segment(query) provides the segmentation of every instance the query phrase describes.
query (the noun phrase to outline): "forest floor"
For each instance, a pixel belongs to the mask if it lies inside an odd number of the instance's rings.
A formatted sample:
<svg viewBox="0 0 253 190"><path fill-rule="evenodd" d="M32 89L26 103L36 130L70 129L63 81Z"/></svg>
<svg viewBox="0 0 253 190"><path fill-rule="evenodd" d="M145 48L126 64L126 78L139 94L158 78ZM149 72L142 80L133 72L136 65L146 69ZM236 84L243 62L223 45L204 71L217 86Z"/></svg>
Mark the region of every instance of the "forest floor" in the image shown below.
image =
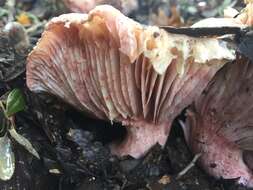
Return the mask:
<svg viewBox="0 0 253 190"><path fill-rule="evenodd" d="M112 125L103 121L88 118L54 97L44 94L35 94L29 91L25 82L25 61L28 54L39 38L47 21L54 16L67 12L63 5L58 1L28 0L24 1L20 0L12 7L4 7L5 1L0 1L0 57L0 96L14 88L20 88L25 96L26 110L16 114L16 124L18 132L27 138L33 145L42 159L37 159L30 154L21 146L13 141L13 149L16 161L16 169L11 181L0 181L0 189L31 190L82 190L98 190L102 189L115 190L213 190L246 190L246 188L236 185L233 180L214 179L208 175L198 166L194 166L187 172L179 178L177 176L191 161L194 157L189 150L185 141L177 119L173 123L174 127L163 150L159 145L154 146L143 158L137 160L130 157L120 158L111 155L107 145L113 140L123 138L126 130L119 124ZM183 26L205 17L220 16L224 7L232 3L236 6L241 6L232 1L201 1L208 3L205 8L197 1L178 1L173 2L149 0L139 0L139 9L132 12L129 16L144 24L157 24ZM2 31L11 16L17 21L25 25L30 42L29 52L18 54L14 48L10 38ZM175 7L176 12L170 7Z"/></svg>

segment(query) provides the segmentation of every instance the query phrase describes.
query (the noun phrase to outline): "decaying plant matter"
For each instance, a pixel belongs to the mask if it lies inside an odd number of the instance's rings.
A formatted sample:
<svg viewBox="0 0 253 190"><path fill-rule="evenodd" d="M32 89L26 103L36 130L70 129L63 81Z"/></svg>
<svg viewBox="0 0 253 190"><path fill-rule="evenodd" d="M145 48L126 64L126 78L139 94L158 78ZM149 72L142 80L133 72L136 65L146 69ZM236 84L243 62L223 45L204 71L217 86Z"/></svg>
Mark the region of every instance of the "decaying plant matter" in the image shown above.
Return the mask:
<svg viewBox="0 0 253 190"><path fill-rule="evenodd" d="M252 87L253 83L253 65L246 58L241 58L236 61L227 65L222 69L218 73L210 83L208 87L196 102L191 110L188 110L188 123L184 128L187 141L194 153L201 153L200 162L206 171L212 175L218 178L233 179L237 179L238 183L253 187L253 175L252 171L253 167L252 163L253 155L253 143L252 133L253 115L253 91Z"/></svg>
<svg viewBox="0 0 253 190"><path fill-rule="evenodd" d="M183 35L171 34L154 26L144 26L126 17L113 7L105 5L97 7L88 14L79 14L75 13L63 15L53 19L49 22L40 40L28 58L27 69L27 85L33 91L38 92L45 91L58 96L78 109L98 118L113 121L120 122L127 127L127 137L120 144L114 143L111 147L113 152L118 155L131 155L135 157L140 157L152 146L157 143L164 145L168 136L172 122L177 115L199 95L216 72L229 60L234 60L234 53L230 50L216 38L194 38Z"/></svg>
<svg viewBox="0 0 253 190"><path fill-rule="evenodd" d="M6 96L0 97L0 120L1 124L0 129L0 151L1 155L0 160L0 180L6 181L7 180L11 179L14 173L15 169L15 158L14 153L12 149L12 144L11 142L10 137L20 144L20 145L24 146L24 148L32 154L39 159L40 159L39 155L30 142L24 137L17 132L15 128L16 128L14 116L16 113L23 110L25 106L25 103L22 95L20 90L18 89L13 89L8 95L6 101L4 97Z"/></svg>

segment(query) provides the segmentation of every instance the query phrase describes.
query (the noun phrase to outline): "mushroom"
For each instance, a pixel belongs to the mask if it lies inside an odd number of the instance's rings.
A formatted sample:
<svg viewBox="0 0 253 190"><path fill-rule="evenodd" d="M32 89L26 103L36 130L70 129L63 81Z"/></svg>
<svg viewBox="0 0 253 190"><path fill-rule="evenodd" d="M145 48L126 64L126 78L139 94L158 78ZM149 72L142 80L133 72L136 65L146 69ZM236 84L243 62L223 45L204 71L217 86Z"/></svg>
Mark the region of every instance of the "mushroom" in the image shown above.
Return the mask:
<svg viewBox="0 0 253 190"><path fill-rule="evenodd" d="M138 158L147 152L154 144L158 143L163 146L169 134L172 122L177 115L196 98L197 98L217 71L229 60L234 60L234 53L230 50L216 38L195 38L182 35L168 33L164 30L154 26L144 26L130 19L114 8L108 5L101 5L92 10L89 14L70 13L52 19L47 25L45 30L35 48L29 55L27 61L27 85L33 92L46 92L56 95L76 108L92 116L113 122L120 122L127 128L127 135L121 143L112 143L111 148L113 153L120 156L129 155Z"/></svg>
<svg viewBox="0 0 253 190"><path fill-rule="evenodd" d="M87 13L98 5L107 4L114 6L116 8L121 10L124 14L128 14L138 8L138 1L136 0L65 0L63 1L68 9L73 12L82 13Z"/></svg>
<svg viewBox="0 0 253 190"><path fill-rule="evenodd" d="M10 45L12 45L16 51L18 53L22 55L23 54L27 53L29 51L27 51L30 45L29 39L26 31L23 25L17 22L10 22L6 24L3 30L4 34L5 32L9 38Z"/></svg>
<svg viewBox="0 0 253 190"><path fill-rule="evenodd" d="M184 130L187 142L194 153L202 153L199 161L203 168L210 174L218 178L229 179L235 179L238 183L252 187L253 187L253 108L253 64L245 58L240 58L234 62L228 64L221 69L213 79L197 101L194 104L191 109L187 111L187 122L184 128Z"/></svg>

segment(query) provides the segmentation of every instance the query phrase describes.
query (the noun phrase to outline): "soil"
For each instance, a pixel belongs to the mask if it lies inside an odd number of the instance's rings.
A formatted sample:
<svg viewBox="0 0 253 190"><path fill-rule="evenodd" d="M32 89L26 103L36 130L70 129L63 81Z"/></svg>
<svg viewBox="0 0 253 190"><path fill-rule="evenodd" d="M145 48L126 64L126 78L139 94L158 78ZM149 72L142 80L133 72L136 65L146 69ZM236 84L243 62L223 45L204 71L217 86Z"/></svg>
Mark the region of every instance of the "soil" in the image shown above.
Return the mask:
<svg viewBox="0 0 253 190"><path fill-rule="evenodd" d="M93 190L187 190L246 190L247 188L236 185L233 180L214 179L208 175L196 165L178 179L177 174L185 168L191 161L193 157L187 146L177 119L173 123L172 131L164 148L156 145L142 159L134 159L130 157L118 158L111 155L107 145L112 141L124 138L125 130L121 125L116 123L112 125L103 121L89 118L52 96L45 94L35 94L28 90L25 83L25 60L28 53L39 38L43 29L43 21L67 11L58 1L21 1L13 8L16 15L21 9L37 16L42 24L29 34L31 45L26 53L18 54L13 46L9 37L2 32L0 34L0 96L14 88L22 89L26 102L26 110L17 114L15 118L18 132L28 138L40 155L40 161L27 152L24 148L13 141L16 163L15 173L11 180L4 182L0 180L0 190L7 190L13 189L18 190ZM156 12L157 8L162 7L168 16L171 16L170 10L164 6L168 1L139 0L139 9L131 13L130 16L144 23L151 23L149 15ZM205 14L198 12L194 14L186 10L181 13L182 19L195 20L212 13L205 12ZM7 21L7 17L0 17L0 26L2 30ZM196 5L197 1L187 1L191 3L188 7ZM184 119L183 112L179 118ZM1 7L4 3L0 1Z"/></svg>

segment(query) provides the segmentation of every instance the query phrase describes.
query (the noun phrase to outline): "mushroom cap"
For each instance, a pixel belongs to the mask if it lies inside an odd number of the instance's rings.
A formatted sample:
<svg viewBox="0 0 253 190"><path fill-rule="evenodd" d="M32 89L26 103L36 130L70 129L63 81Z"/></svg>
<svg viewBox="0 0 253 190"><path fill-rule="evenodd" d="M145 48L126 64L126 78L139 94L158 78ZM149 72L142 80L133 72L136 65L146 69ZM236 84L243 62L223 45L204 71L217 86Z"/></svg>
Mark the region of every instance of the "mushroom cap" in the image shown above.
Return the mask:
<svg viewBox="0 0 253 190"><path fill-rule="evenodd" d="M27 58L27 85L32 91L39 92L43 91L56 95L78 109L98 118L120 122L128 128L131 139L127 139L123 146L114 153L122 155L129 154L138 158L157 142L164 146L173 119L200 94L214 74L229 60L234 59L234 53L214 38L194 38L183 35L171 34L154 26L144 26L130 19L113 7L106 5L101 5L92 10L89 14L82 14L74 13L62 15L53 19L47 24L46 28L36 46Z"/></svg>
<svg viewBox="0 0 253 190"><path fill-rule="evenodd" d="M253 156L253 130L252 126L253 122L253 91L252 87L253 83L253 64L244 58L240 58L235 62L228 64L218 72L209 84L205 91L195 103L191 110L188 110L187 123L184 129L187 141L190 147L194 153L203 153L200 159L200 163L208 173L218 178L229 179L237 179L238 183L248 186L253 187L253 166L252 162Z"/></svg>

